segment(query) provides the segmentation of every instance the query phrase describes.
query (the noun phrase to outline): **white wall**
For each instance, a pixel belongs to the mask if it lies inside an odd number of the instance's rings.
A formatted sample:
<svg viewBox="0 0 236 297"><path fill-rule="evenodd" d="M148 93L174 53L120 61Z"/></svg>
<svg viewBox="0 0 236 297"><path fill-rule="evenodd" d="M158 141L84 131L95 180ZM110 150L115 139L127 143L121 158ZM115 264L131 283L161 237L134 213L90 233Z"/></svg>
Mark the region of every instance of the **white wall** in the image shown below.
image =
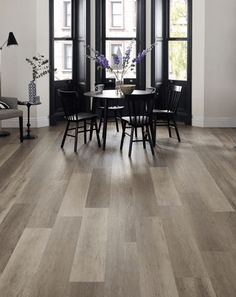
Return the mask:
<svg viewBox="0 0 236 297"><path fill-rule="evenodd" d="M12 1L6 0L0 0L0 43L4 42L7 39L9 31L13 32L20 46L12 48L5 48L2 53L2 95L17 97L20 101L28 100L28 82L32 79L31 68L25 60L26 57L31 57L38 53L48 56L48 41L49 39L48 34L49 30L48 23L48 0L16 0ZM37 81L38 89L38 94L41 98L42 105L31 108L31 114L32 126L38 127L41 126L47 126L49 122L48 118L49 112L49 78L45 77ZM7 120L2 122L2 126L7 126L9 127L18 125L18 119ZM18 107L23 109L26 115L26 107ZM26 117L24 115L24 124L26 124Z"/></svg>
<svg viewBox="0 0 236 297"><path fill-rule="evenodd" d="M222 126L236 126L236 15L236 0L230 0L224 1L216 0L206 0L206 12L205 51L205 126L213 126L217 125Z"/></svg>
<svg viewBox="0 0 236 297"><path fill-rule="evenodd" d="M193 91L193 125L205 127L236 127L236 35L236 19L235 15L236 11L236 0L230 0L224 1L218 0L193 0Z"/></svg>

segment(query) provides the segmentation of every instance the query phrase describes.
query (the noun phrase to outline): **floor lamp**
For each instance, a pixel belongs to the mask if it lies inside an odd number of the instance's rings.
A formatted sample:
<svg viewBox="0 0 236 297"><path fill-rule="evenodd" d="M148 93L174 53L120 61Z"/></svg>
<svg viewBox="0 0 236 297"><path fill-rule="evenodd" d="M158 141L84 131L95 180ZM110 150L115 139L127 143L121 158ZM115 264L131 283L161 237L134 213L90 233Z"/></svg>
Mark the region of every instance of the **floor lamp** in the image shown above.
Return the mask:
<svg viewBox="0 0 236 297"><path fill-rule="evenodd" d="M0 99L1 97L1 63L2 55L2 51L4 47L8 47L14 45L18 45L18 44L14 35L13 32L10 32L8 36L8 39L4 42L2 46L0 46ZM5 131L0 131L0 137L7 136L10 134L9 132Z"/></svg>

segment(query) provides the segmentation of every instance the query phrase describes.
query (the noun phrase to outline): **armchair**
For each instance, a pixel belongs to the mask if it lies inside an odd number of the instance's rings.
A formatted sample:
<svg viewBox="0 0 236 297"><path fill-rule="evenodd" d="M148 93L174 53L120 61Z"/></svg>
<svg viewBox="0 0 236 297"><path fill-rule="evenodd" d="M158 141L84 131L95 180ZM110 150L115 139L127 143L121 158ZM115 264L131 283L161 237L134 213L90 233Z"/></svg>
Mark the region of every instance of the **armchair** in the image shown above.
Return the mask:
<svg viewBox="0 0 236 297"><path fill-rule="evenodd" d="M0 97L0 101L4 102L10 106L10 109L1 109L0 112L0 121L12 118L14 118L18 117L19 119L20 137L20 141L23 142L23 113L22 111L18 109L17 100L16 98L4 97Z"/></svg>

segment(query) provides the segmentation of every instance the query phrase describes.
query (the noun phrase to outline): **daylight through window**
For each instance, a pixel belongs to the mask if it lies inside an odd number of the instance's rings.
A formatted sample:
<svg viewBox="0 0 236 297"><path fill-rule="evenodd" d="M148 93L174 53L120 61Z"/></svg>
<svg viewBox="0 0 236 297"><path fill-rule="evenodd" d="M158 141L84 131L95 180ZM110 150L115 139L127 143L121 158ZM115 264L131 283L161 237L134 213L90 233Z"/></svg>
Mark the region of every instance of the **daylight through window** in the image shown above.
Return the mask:
<svg viewBox="0 0 236 297"><path fill-rule="evenodd" d="M106 55L110 62L113 60L111 55L116 54L119 56L123 56L127 48L134 39L132 51L131 59L136 56L136 13L136 0L125 0L121 1L111 0L106 0L106 34L105 39L106 45ZM124 78L136 78L136 70L132 71L128 71ZM106 78L113 78L113 76L108 70L106 73ZM121 69L121 64L117 66L119 72L119 66Z"/></svg>

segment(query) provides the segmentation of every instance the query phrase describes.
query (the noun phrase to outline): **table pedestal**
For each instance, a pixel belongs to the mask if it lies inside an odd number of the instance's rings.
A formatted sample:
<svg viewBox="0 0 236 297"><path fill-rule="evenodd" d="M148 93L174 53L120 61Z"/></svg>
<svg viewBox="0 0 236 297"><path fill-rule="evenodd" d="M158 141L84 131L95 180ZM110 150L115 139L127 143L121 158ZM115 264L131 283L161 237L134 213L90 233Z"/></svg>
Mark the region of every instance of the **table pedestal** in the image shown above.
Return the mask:
<svg viewBox="0 0 236 297"><path fill-rule="evenodd" d="M19 105L22 105L27 106L27 131L26 129L27 134L23 136L23 139L29 140L37 138L37 136L31 135L31 133L30 126L31 128L30 119L30 107L33 105L37 105L41 104L41 102L37 103L33 103L33 104L28 101L23 101L25 102L18 102Z"/></svg>
<svg viewBox="0 0 236 297"><path fill-rule="evenodd" d="M27 103L26 107L27 105L27 134L23 136L23 139L30 139L28 140L33 139L34 139L38 136L31 135L30 132L31 132L30 127L31 126L30 121L30 108L32 104L28 103Z"/></svg>

